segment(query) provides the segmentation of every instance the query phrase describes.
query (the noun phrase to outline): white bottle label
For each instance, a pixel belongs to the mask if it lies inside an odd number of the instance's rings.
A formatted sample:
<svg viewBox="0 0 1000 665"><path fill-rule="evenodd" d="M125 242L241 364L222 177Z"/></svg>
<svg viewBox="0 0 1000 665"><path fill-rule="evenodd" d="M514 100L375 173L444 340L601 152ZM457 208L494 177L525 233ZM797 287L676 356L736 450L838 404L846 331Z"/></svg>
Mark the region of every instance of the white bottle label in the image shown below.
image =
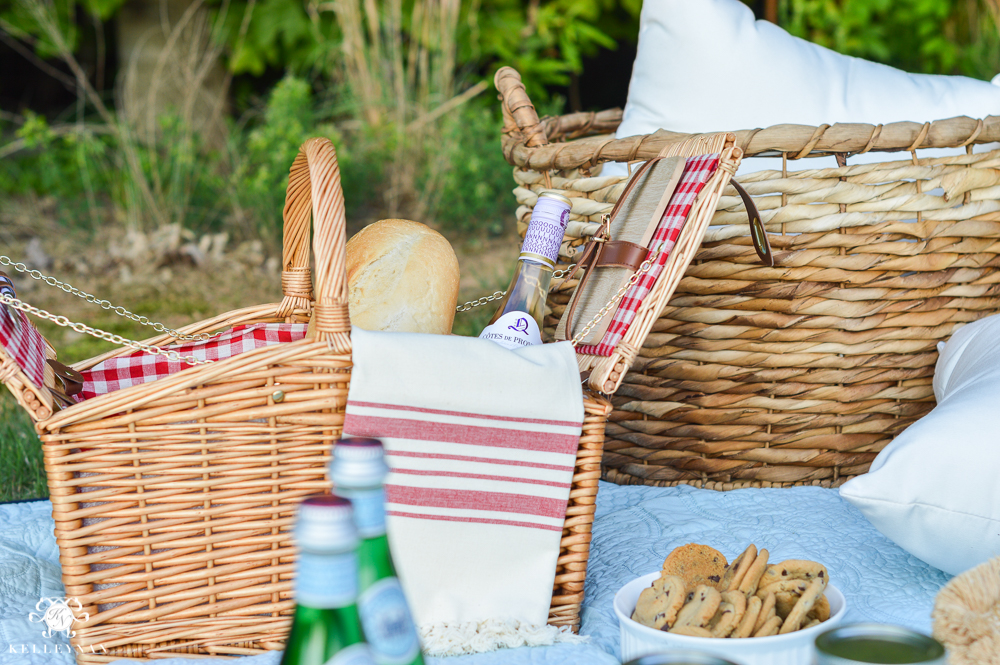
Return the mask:
<svg viewBox="0 0 1000 665"><path fill-rule="evenodd" d="M358 592L357 569L357 555L355 551L328 555L317 555L301 550L297 564L295 587L296 602L305 606L317 609L330 609L349 606L355 602Z"/></svg>
<svg viewBox="0 0 1000 665"><path fill-rule="evenodd" d="M364 643L357 643L349 646L339 651L331 658L323 665L374 665L375 662L370 649L368 645Z"/></svg>
<svg viewBox="0 0 1000 665"><path fill-rule="evenodd" d="M386 534L385 517L385 498L384 487L375 489L357 490L351 490L339 488L335 490L337 494L351 501L353 509L353 517L360 537L366 539L372 538Z"/></svg>
<svg viewBox="0 0 1000 665"><path fill-rule="evenodd" d="M517 349L542 343L538 326L533 317L523 312L513 311L503 315L493 324L486 327L478 337L489 340L509 349Z"/></svg>
<svg viewBox="0 0 1000 665"><path fill-rule="evenodd" d="M420 649L416 628L411 617L404 594L396 577L389 577L378 581L362 593L358 601L359 614L366 638L379 665L404 665L413 661Z"/></svg>

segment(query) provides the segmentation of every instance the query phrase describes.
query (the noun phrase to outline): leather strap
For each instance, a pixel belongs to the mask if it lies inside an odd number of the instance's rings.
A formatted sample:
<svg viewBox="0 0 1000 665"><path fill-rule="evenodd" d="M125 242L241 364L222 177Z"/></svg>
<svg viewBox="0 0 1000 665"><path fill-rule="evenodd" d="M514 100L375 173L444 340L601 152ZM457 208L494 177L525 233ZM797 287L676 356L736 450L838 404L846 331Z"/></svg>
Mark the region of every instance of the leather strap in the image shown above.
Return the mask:
<svg viewBox="0 0 1000 665"><path fill-rule="evenodd" d="M63 407L67 407L77 403L71 396L81 392L83 387L84 377L77 371L53 359L47 359L46 362L55 374L55 386L48 386L48 391L57 403Z"/></svg>
<svg viewBox="0 0 1000 665"><path fill-rule="evenodd" d="M761 220L759 212L749 194L736 180L732 179L730 182L736 190L744 203L747 212L752 242L761 262L770 267L774 266L774 259L764 226Z"/></svg>
<svg viewBox="0 0 1000 665"><path fill-rule="evenodd" d="M584 291L586 284L596 268L609 266L628 267L634 271L638 270L648 254L649 249L631 242L610 240L610 226L621 206L644 172L655 162L663 158L657 157L646 162L629 181L609 215L605 217L602 225L587 244L581 257L565 279L569 280L582 268L587 268L569 303L563 340L572 339L572 324L579 297ZM734 178L729 181L736 189L746 208L752 243L761 262L770 267L774 267L774 257L758 210L752 198Z"/></svg>
<svg viewBox="0 0 1000 665"><path fill-rule="evenodd" d="M610 217L606 217L600 228L586 245L583 254L566 278L568 281L582 266L598 265L604 245L608 242L607 238L609 234ZM565 336L559 341L571 339L572 331L572 323L576 308L579 301L579 297L594 270L589 267L585 272L571 298L566 316L566 325L563 332Z"/></svg>
<svg viewBox="0 0 1000 665"><path fill-rule="evenodd" d="M605 216L600 228L587 244L583 254L569 274L564 278L569 281L582 267L591 265L600 266L603 246L609 242L610 236L610 223L614 219L630 193L644 174L655 163L664 158L659 156L645 162L642 166L629 180L610 213ZM579 297L594 270L588 269L584 274L569 304L563 340L571 339L572 331L572 323ZM645 259L644 255L640 262ZM648 252L648 248L643 251Z"/></svg>
<svg viewBox="0 0 1000 665"><path fill-rule="evenodd" d="M47 359L46 362L53 371L57 379L61 382L64 394L71 396L77 394L82 390L85 379L81 373L53 359Z"/></svg>
<svg viewBox="0 0 1000 665"><path fill-rule="evenodd" d="M647 247L627 241L605 241L594 259L593 267L626 267L634 271L639 269L649 252Z"/></svg>
<svg viewBox="0 0 1000 665"><path fill-rule="evenodd" d="M659 156L649 160L643 164L640 168L630 179L612 209L608 215L608 219L614 219L630 193L634 188L645 172L651 168L651 166L665 157Z"/></svg>

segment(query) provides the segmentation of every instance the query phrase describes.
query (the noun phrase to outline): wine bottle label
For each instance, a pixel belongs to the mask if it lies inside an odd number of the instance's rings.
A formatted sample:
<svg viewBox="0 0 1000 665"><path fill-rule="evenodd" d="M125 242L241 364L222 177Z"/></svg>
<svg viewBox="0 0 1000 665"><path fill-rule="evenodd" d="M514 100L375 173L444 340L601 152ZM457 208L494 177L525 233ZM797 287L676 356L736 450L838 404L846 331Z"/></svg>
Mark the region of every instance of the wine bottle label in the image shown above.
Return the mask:
<svg viewBox="0 0 1000 665"><path fill-rule="evenodd" d="M364 632L378 665L406 665L412 662L419 652L420 648L415 627L404 594L396 577L388 577L378 581L362 593L358 600L358 608Z"/></svg>
<svg viewBox="0 0 1000 665"><path fill-rule="evenodd" d="M363 643L359 643L348 646L339 651L323 665L374 665L375 663L371 650L367 644Z"/></svg>
<svg viewBox="0 0 1000 665"><path fill-rule="evenodd" d="M385 498L384 487L375 489L353 490L337 488L336 494L351 501L353 508L353 517L360 537L366 539L386 534L384 502Z"/></svg>
<svg viewBox="0 0 1000 665"><path fill-rule="evenodd" d="M543 194L537 199L522 246L520 258L540 262L551 267L555 266L568 221L570 207L562 200L550 197Z"/></svg>
<svg viewBox="0 0 1000 665"><path fill-rule="evenodd" d="M479 336L480 339L486 339L494 342L509 349L517 349L542 343L538 326L533 317L524 312L514 311L503 315L493 324L486 327Z"/></svg>
<svg viewBox="0 0 1000 665"><path fill-rule="evenodd" d="M355 603L358 593L357 569L358 563L356 552L321 555L300 551L296 572L295 590L297 603L315 609L330 609L344 607Z"/></svg>

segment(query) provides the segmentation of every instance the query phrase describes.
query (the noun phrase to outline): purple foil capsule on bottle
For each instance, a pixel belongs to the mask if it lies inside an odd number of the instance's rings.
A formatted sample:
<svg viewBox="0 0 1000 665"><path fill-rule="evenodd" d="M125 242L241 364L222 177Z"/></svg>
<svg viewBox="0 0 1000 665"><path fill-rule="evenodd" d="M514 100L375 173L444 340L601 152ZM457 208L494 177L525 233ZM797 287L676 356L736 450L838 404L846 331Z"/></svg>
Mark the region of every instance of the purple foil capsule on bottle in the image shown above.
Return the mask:
<svg viewBox="0 0 1000 665"><path fill-rule="evenodd" d="M538 196L521 249L520 259L542 263L551 268L555 267L559 251L569 217L571 204L568 198L556 192L544 191Z"/></svg>

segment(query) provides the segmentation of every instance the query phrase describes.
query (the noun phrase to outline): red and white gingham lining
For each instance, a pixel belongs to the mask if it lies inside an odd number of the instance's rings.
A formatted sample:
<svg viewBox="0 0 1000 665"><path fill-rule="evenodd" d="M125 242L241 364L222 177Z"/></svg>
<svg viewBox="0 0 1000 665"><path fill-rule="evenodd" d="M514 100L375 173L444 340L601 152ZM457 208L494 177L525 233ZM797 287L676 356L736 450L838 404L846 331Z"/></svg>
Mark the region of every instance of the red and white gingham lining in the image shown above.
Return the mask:
<svg viewBox="0 0 1000 665"><path fill-rule="evenodd" d="M82 373L84 377L84 387L77 397L85 399L162 378L192 366L186 363L169 360L161 355L153 355L142 351L109 359ZM250 350L275 344L296 341L305 337L307 324L285 324L270 323L235 326L230 330L206 342L166 347L166 349L177 352L182 356L193 356L201 360L224 360Z"/></svg>
<svg viewBox="0 0 1000 665"><path fill-rule="evenodd" d="M46 355L46 345L43 338L24 313L11 307L0 304L0 343L3 347L5 353L21 368L28 379L39 389L44 388L44 370ZM12 317L16 317L20 325L16 325Z"/></svg>
<svg viewBox="0 0 1000 665"><path fill-rule="evenodd" d="M696 198L709 178L717 169L720 155L716 153L688 158L680 181L672 196L650 245L652 249L663 243L661 253L649 271L640 277L621 300L606 334L599 344L578 346L577 353L600 356L610 356L629 328L643 300L647 296L666 263Z"/></svg>

